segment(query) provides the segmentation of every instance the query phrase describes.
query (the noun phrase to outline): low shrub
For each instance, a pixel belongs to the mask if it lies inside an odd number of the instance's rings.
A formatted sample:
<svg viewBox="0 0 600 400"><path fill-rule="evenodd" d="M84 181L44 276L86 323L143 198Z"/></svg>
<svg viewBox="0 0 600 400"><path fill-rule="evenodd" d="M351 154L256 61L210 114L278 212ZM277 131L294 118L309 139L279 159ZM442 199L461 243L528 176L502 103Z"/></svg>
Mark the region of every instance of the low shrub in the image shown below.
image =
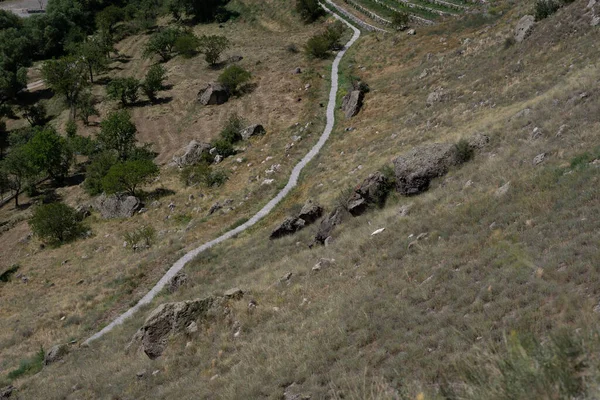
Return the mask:
<svg viewBox="0 0 600 400"><path fill-rule="evenodd" d="M457 153L457 158L460 163L463 163L469 161L474 155L474 151L473 149L467 140L463 139L461 139L455 146Z"/></svg>
<svg viewBox="0 0 600 400"><path fill-rule="evenodd" d="M228 179L226 172L221 170L214 170L206 163L199 163L201 164L186 167L181 171L180 180L187 186L199 184L208 187L217 187L223 185Z"/></svg>
<svg viewBox="0 0 600 400"><path fill-rule="evenodd" d="M151 247L155 240L156 234L155 229L151 226L144 226L131 232L128 232L123 236L128 248L132 249L134 251L141 249L146 249Z"/></svg>
<svg viewBox="0 0 600 400"><path fill-rule="evenodd" d="M252 76L250 72L241 67L237 65L231 65L224 70L218 77L218 81L229 89L232 94L237 94L242 86L250 80Z"/></svg>
<svg viewBox="0 0 600 400"><path fill-rule="evenodd" d="M45 353L44 349L40 347L40 350L32 357L21 361L19 366L17 369L13 370L8 373L8 379L13 380L26 375L31 375L36 373L42 370L45 357Z"/></svg>
<svg viewBox="0 0 600 400"><path fill-rule="evenodd" d="M75 238L82 232L83 228L76 210L63 203L53 203L49 204L44 204L36 207L32 217L29 222L29 224L34 234L52 245L60 245Z"/></svg>

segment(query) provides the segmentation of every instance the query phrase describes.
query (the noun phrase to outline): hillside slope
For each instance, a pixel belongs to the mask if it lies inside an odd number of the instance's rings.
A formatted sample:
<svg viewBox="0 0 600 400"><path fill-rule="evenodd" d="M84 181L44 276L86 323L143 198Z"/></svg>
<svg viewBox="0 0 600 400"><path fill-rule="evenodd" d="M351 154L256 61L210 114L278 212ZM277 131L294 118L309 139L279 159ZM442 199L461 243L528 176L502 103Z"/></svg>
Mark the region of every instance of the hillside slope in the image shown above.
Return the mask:
<svg viewBox="0 0 600 400"><path fill-rule="evenodd" d="M597 338L600 267L600 66L598 62L598 27L591 27L588 1L577 0L536 25L531 35L521 44L508 41L518 20L532 9L533 2L501 2L487 15L475 14L417 30L417 36L403 34L367 34L351 48L342 63L342 77L347 88L353 75L370 86L361 113L348 121L340 114L332 137L316 160L309 164L298 187L271 216L238 237L204 253L186 267L187 283L172 295L166 292L124 325L88 347L73 349L63 362L48 366L38 374L15 382L21 398L300 398L482 398L511 398L493 384L481 392L474 386L463 391L468 375L465 363L478 361L516 335L533 335L546 344L553 335L564 332L572 336L593 332L584 349L558 369L567 377L553 376L550 384L534 373L508 376L507 384L520 390L513 398L595 398L598 360L590 348ZM333 243L325 247L312 245L317 224L278 240L267 239L274 227L311 197L331 211L373 171L391 167L391 160L423 144L454 143L478 133L491 139L469 162L434 180L427 192L409 198L393 192L383 208L375 207L360 217L348 218L333 231ZM163 355L153 361L136 348L124 349L153 308L160 304L218 295L235 286L244 290L244 300L228 301L228 315L169 339ZM284 16L271 14L259 24L272 26ZM520 375L542 383L519 386ZM312 269L323 258L320 270Z"/></svg>

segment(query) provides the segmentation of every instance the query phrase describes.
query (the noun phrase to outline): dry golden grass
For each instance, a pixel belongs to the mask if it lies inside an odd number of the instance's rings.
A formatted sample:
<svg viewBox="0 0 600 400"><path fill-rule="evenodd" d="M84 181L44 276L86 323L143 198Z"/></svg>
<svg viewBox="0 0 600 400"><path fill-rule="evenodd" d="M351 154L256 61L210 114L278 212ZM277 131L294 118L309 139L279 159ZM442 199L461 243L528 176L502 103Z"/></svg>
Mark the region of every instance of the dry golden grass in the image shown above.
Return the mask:
<svg viewBox="0 0 600 400"><path fill-rule="evenodd" d="M339 120L329 143L306 171L298 188L266 220L234 239L204 253L186 267L190 283L173 295L162 294L150 305L217 294L237 285L247 292L245 300L234 305L232 314L242 325L242 334L234 338L231 325L215 323L191 337L173 337L163 357L151 362L144 354L128 354L122 349L145 318L144 312L89 348L77 349L64 361L17 383L24 397L71 398L281 398L286 387L296 381L314 398L435 398L444 379L458 379L453 368L470 352L484 344L502 341L503 334L514 329L543 336L561 327L575 329L597 320L598 284L600 190L598 168L587 164L571 169L571 159L598 146L599 113L598 66L588 61L597 34L581 21L586 2L579 0L540 25L525 43L504 50L504 40L530 3L507 8L503 16L479 26L476 20L459 21L420 30L417 37L366 35L349 52L343 63L344 79L356 74L372 87L362 112L350 121ZM457 140L477 132L488 134L492 142L469 163L436 180L426 194L410 198L392 195L386 207L347 221L335 231L333 246L308 249L316 228L311 226L293 236L268 242L269 230L290 210L311 196L331 210L339 193L417 144ZM106 300L115 290L91 283L98 302L84 313L105 318L153 281L180 247L207 238L258 207L249 201L229 215L208 218L190 232L171 232L143 257L150 264L133 294L124 294L121 280L119 299ZM107 250L92 257L97 264L87 277L106 283L119 275L135 277L140 256L128 254L116 238L98 237L61 248L75 254L102 244ZM170 220L159 222L165 211L152 211L131 221L94 222L94 231L111 232L140 225L145 218L155 222L156 229L176 229ZM241 199L247 181L238 178L236 173L220 195L193 202L204 209L218 198ZM255 145L243 155L259 161L286 143L268 135L258 143L278 145L262 152ZM425 108L426 95L440 86L449 94L445 101ZM336 259L332 267L313 274L310 269L322 257ZM165 187L176 187L176 177L167 171L160 180ZM71 274L81 273L95 262L88 259L78 268L66 264ZM495 190L509 180L512 187L505 197L496 197ZM177 214L191 191L177 191ZM547 160L537 168L532 165L534 155L547 152ZM414 204L408 217L398 216L399 206ZM427 238L408 248L415 235L428 231ZM278 14L257 25L277 27ZM289 285L277 283L288 271L294 273ZM27 353L35 342L25 340L19 351ZM517 119L515 113L530 107L531 114ZM250 312L245 305L253 298L259 306ZM544 133L537 139L530 138L535 126ZM53 299L64 304L67 288ZM373 238L370 233L383 226L387 230ZM145 379L136 379L136 371L147 370ZM109 253L118 265L105 265ZM52 259L52 251L44 249L44 259ZM568 126L560 136L555 135L563 124ZM54 334L53 340L65 339L65 335ZM62 310L52 310L56 320Z"/></svg>

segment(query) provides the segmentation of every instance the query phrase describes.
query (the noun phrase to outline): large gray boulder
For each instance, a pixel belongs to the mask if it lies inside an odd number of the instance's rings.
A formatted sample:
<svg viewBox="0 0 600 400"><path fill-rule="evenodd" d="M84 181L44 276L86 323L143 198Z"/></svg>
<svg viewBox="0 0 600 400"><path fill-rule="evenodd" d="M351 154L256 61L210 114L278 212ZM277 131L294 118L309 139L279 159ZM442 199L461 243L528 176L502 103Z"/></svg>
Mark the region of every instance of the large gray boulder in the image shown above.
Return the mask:
<svg viewBox="0 0 600 400"><path fill-rule="evenodd" d="M519 21L516 26L514 35L515 39L518 43L522 42L530 35L533 30L535 23L535 17L532 15L524 15Z"/></svg>
<svg viewBox="0 0 600 400"><path fill-rule="evenodd" d="M199 163L202 158L203 154L209 152L211 148L210 144L206 143L199 142L193 139L186 147L183 154L180 156L174 156L173 161L177 166L182 167L193 165Z"/></svg>
<svg viewBox="0 0 600 400"><path fill-rule="evenodd" d="M223 304L221 297L208 297L207 298L188 301L170 303L166 303L159 306L150 314L142 326L135 335L130 345L139 345L146 355L151 359L155 359L161 356L167 345L168 340L171 335L178 333L185 332L190 325L198 324L216 317Z"/></svg>
<svg viewBox="0 0 600 400"><path fill-rule="evenodd" d="M324 244L327 238L330 237L332 232L337 225L341 224L346 217L347 217L348 213L344 207L339 206L326 216L321 221L319 228L315 237L315 242L322 244Z"/></svg>
<svg viewBox="0 0 600 400"><path fill-rule="evenodd" d="M393 161L396 180L396 185L397 191L404 195L413 195L421 193L427 190L432 179L446 174L451 166L457 165L461 162L455 144L442 143L420 146L405 154L397 158Z"/></svg>
<svg viewBox="0 0 600 400"><path fill-rule="evenodd" d="M347 210L354 216L358 216L364 212L370 204L378 205L381 206L385 200L388 192L388 183L386 177L381 172L377 171L366 178L361 184L356 187L347 202Z"/></svg>
<svg viewBox="0 0 600 400"><path fill-rule="evenodd" d="M348 119L356 115L361 109L364 97L364 93L360 90L353 90L343 97L342 101L342 105L341 107L347 119Z"/></svg>
<svg viewBox="0 0 600 400"><path fill-rule="evenodd" d="M211 83L205 88L199 92L198 97L199 102L203 105L219 105L227 102L230 96L229 89L228 91L227 87L219 83L214 82Z"/></svg>
<svg viewBox="0 0 600 400"><path fill-rule="evenodd" d="M263 135L267 132L266 131L262 125L258 124L254 124L241 130L240 134L244 140L248 140L250 137L255 136Z"/></svg>
<svg viewBox="0 0 600 400"><path fill-rule="evenodd" d="M45 355L44 361L44 365L49 365L58 361L62 359L66 355L68 354L69 350L68 346L65 344L59 344L52 347Z"/></svg>
<svg viewBox="0 0 600 400"><path fill-rule="evenodd" d="M99 211L103 218L107 219L120 218L130 218L141 206L141 202L137 197L131 196L126 196L112 195L108 196L105 194L100 195L94 203L94 207Z"/></svg>

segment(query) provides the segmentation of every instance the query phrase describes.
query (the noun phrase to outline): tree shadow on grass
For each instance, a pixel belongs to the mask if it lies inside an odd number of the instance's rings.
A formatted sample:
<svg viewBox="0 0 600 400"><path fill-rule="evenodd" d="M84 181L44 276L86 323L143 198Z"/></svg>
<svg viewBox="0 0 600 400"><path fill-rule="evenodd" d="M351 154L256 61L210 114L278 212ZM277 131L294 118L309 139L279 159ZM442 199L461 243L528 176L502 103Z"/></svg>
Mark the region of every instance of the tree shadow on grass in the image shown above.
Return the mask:
<svg viewBox="0 0 600 400"><path fill-rule="evenodd" d="M18 94L17 99L17 103L21 106L29 106L37 103L42 100L47 100L51 99L54 95L53 91L48 88L44 89L41 89L30 92L28 91L23 91Z"/></svg>
<svg viewBox="0 0 600 400"><path fill-rule="evenodd" d="M174 195L176 192L170 189L166 188L158 188L148 192L140 192L139 195L140 198L145 201L153 201L167 196Z"/></svg>

